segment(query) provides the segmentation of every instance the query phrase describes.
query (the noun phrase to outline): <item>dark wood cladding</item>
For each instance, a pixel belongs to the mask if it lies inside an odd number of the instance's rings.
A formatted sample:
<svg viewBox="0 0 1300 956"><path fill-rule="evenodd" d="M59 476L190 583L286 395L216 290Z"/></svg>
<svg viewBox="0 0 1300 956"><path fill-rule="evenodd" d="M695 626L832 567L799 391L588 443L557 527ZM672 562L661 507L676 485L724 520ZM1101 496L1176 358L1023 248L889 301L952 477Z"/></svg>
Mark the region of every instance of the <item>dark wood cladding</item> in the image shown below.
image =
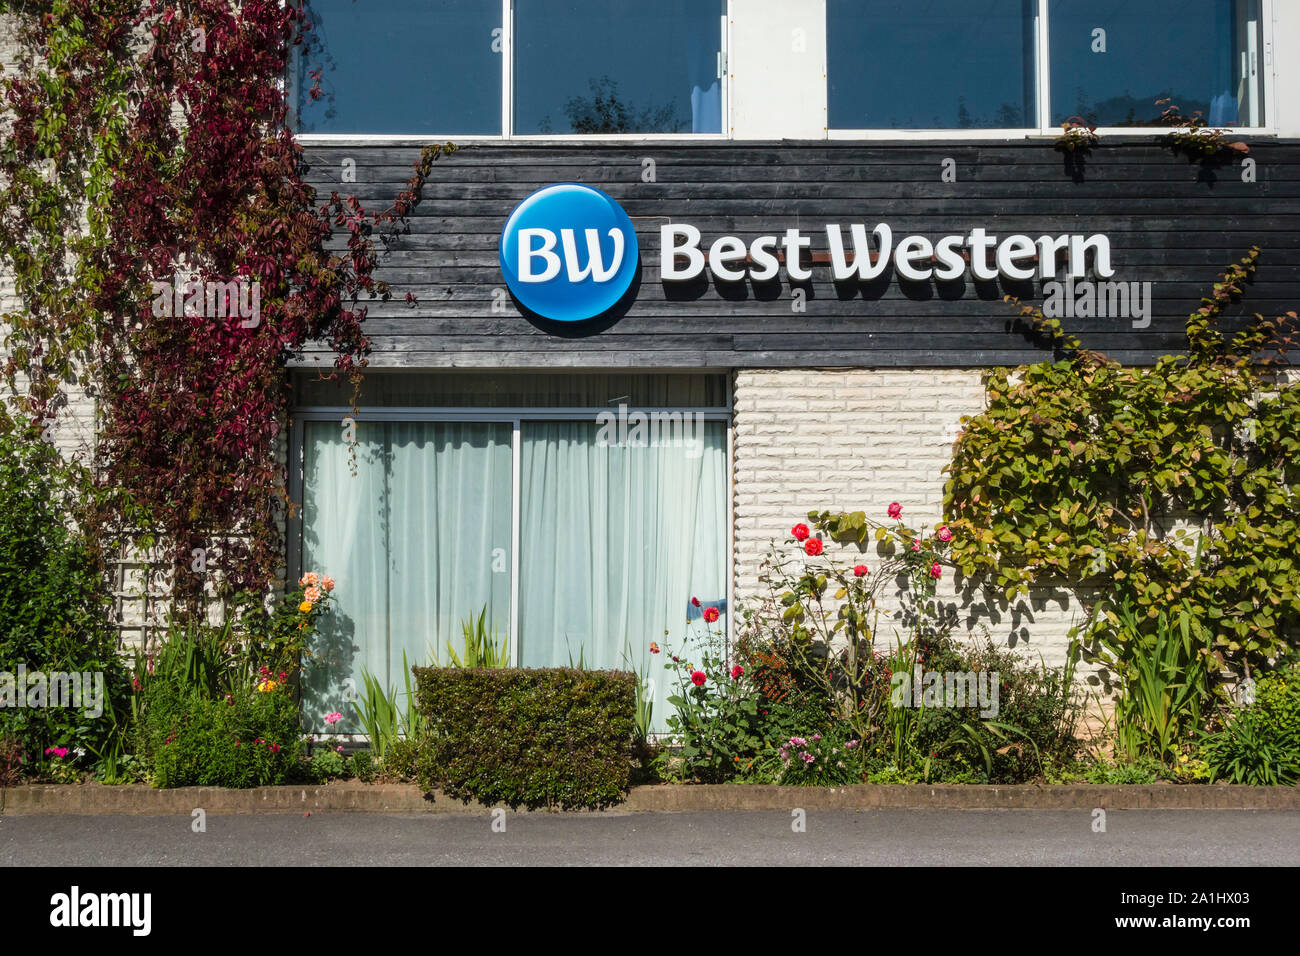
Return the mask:
<svg viewBox="0 0 1300 956"><path fill-rule="evenodd" d="M1136 330L1128 318L1065 319L1083 341L1129 364L1146 363L1181 347L1183 323L1224 267L1256 244L1263 250L1256 278L1244 299L1231 307L1232 324L1255 311L1275 314L1300 307L1300 142L1267 140L1250 143L1256 182L1244 183L1238 162L1207 170L1159 145L1154 134L1129 140L1105 139L1076 171L1050 141L1007 142L506 144L470 146L436 162L406 231L382 254L376 276L391 284L392 300L367 302L372 367L619 367L984 366L1038 361L1049 353L1017 324L1003 292L1025 295L1026 287L989 283L900 283L890 268L888 281L837 286L825 265L815 266L803 313L792 310L793 292L783 268L781 284L699 282L683 289L659 282L659 223L688 222L702 230L705 245L724 233L748 240L797 226L813 238L813 252L825 252L825 224L851 224L888 222L896 236L915 233L933 239L983 225L995 236L1105 232L1110 237L1114 281L1152 281L1150 327ZM515 204L540 187L563 181L589 183L617 199L636 224L643 266L635 300L618 317L565 327L526 319L509 298L496 258L500 230ZM307 147L308 177L320 194L355 195L370 208L385 208L404 187L420 149L352 145ZM355 162L355 182L340 182L344 159ZM941 181L947 159L955 161L956 183ZM644 160L654 160L655 182L642 182ZM324 353L307 353L303 365L330 361ZM1035 282L1027 300L1042 303L1042 282Z"/></svg>

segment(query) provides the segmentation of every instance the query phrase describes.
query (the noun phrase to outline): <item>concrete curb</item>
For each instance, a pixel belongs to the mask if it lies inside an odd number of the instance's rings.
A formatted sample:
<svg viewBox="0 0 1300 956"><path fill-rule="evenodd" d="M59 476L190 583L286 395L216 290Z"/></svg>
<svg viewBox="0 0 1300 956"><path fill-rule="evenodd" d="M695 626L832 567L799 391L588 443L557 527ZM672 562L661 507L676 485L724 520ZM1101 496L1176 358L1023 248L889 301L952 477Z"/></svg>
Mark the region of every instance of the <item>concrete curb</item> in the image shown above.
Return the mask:
<svg viewBox="0 0 1300 956"><path fill-rule="evenodd" d="M664 785L633 787L626 802L610 809L625 812L751 811L910 809L923 809L1134 810L1300 809L1300 787L1257 787L1213 785L1094 786L860 785L840 787L801 787L758 785ZM368 812L379 813L481 813L485 806L467 805L438 794L430 801L414 784L360 784L348 782L316 786L282 786L237 790L201 787L160 790L143 785L109 787L98 784L25 786L0 790L0 814L189 814L197 807L209 813Z"/></svg>

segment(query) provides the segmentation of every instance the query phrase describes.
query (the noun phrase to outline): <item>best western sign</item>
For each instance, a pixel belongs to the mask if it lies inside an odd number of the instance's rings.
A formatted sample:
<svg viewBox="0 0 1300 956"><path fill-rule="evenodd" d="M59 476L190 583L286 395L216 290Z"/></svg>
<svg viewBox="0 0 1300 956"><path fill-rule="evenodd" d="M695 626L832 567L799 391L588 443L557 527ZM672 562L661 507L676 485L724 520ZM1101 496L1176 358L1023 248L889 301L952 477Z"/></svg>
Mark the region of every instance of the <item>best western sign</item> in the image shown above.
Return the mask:
<svg viewBox="0 0 1300 956"><path fill-rule="evenodd" d="M969 269L976 280L994 280L1000 275L1013 280L1055 277L1059 254L1068 258L1068 274L1077 278L1086 275L1086 259L1091 252L1096 276L1111 277L1109 240L1105 235L1008 236L1000 240L980 226L963 235L948 235L933 243L924 236L908 235L895 240L890 225L881 222L873 228L874 252L869 244L866 225L850 225L852 254L846 250L842 225L831 224L824 227L834 281L871 280L883 274L892 261L896 274L907 281L956 280ZM688 224L661 225L661 276L665 282L695 279L707 267L716 278L727 281L778 279L781 263L775 250L780 247L788 278L799 281L811 278L812 238L789 228L781 239L774 235L756 237L748 246L736 236L715 238L705 256L700 230Z"/></svg>
<svg viewBox="0 0 1300 956"><path fill-rule="evenodd" d="M1113 276L1109 239L1103 234L1013 235L998 237L982 226L934 240L920 235L895 236L891 227L882 221L869 230L866 224L829 224L824 227L825 253L813 253L813 237L794 227L779 235L762 235L747 243L739 237L723 235L706 244L700 230L686 222L660 225L659 277L667 284L699 279L707 269L719 282L779 281L783 272L793 282L810 280L815 257L828 262L834 281L868 281L882 277L891 266L900 280L918 282L959 280L968 272L976 281L1054 279L1060 271L1068 280ZM571 183L548 186L526 198L511 214L500 237L499 255L502 273L519 303L539 316L558 321L581 321L606 313L622 300L631 287L639 264L639 246L631 220L615 200L592 187Z"/></svg>

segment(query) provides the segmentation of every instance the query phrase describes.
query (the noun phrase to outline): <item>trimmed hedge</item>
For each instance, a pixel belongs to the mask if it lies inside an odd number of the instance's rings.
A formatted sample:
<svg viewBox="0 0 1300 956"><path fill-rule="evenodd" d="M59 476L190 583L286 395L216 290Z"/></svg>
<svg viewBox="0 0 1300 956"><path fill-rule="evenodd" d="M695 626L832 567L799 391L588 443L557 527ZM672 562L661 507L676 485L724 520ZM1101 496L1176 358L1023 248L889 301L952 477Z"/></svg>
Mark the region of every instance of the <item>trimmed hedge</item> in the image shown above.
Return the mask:
<svg viewBox="0 0 1300 956"><path fill-rule="evenodd" d="M428 792L439 786L451 798L529 807L600 808L621 802L628 791L635 717L636 676L629 672L566 669L507 669L415 667L418 706L428 721L429 733L417 760L417 780Z"/></svg>

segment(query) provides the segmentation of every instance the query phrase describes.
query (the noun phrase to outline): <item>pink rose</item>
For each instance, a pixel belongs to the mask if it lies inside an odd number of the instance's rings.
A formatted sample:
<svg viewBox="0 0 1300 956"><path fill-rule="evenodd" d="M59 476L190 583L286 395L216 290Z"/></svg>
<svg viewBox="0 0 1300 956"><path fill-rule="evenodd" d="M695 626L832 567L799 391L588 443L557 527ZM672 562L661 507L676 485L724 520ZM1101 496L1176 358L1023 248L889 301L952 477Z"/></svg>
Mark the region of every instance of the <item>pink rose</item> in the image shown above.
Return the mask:
<svg viewBox="0 0 1300 956"><path fill-rule="evenodd" d="M953 535L950 529L946 526L941 526L936 533L936 537L943 542L948 542L952 540Z"/></svg>
<svg viewBox="0 0 1300 956"><path fill-rule="evenodd" d="M853 574L857 577L865 576L869 571L868 566L864 564L859 564L853 567Z"/></svg>
<svg viewBox="0 0 1300 956"><path fill-rule="evenodd" d="M929 572L930 576L935 579L939 579L942 574L940 563L936 562L931 565Z"/></svg>
<svg viewBox="0 0 1300 956"><path fill-rule="evenodd" d="M902 510L901 506L898 502L892 502L887 509L887 514L889 518L896 520L901 517Z"/></svg>
<svg viewBox="0 0 1300 956"><path fill-rule="evenodd" d="M325 715L324 719L326 723L332 725L341 720L343 715L337 711L329 714Z"/></svg>

